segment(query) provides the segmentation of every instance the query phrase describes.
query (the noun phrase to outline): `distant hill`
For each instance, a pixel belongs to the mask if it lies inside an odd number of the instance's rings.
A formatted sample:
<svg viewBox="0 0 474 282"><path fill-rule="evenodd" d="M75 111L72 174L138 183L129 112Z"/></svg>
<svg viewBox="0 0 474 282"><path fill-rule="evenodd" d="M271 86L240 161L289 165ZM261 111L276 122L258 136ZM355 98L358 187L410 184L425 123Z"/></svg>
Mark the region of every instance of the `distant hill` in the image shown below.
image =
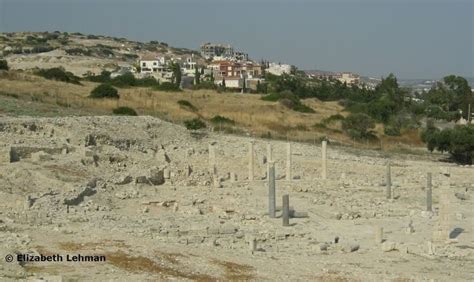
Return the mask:
<svg viewBox="0 0 474 282"><path fill-rule="evenodd" d="M30 32L0 33L0 55L4 56L12 69L19 69L48 68L61 66L79 76L88 72L99 73L104 69L112 71L123 66L131 66L136 64L138 58L144 55L151 54L166 56L172 58L189 56L194 55L198 63L205 61L198 52L190 49L172 47L163 42L151 41L146 43L128 40L124 38L76 33L56 32Z"/></svg>

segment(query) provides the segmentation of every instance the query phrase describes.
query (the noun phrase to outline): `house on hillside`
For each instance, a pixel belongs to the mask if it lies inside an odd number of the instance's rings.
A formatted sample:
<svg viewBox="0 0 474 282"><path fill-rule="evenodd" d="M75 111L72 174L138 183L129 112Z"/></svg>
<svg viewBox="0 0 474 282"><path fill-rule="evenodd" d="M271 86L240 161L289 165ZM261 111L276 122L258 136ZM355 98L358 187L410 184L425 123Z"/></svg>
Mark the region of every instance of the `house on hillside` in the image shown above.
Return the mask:
<svg viewBox="0 0 474 282"><path fill-rule="evenodd" d="M149 55L145 55L140 58L139 62L140 72L139 76L141 77L152 76L161 82L166 81L170 81L172 77L172 73L169 68L169 66L171 59L167 57L163 56Z"/></svg>
<svg viewBox="0 0 474 282"><path fill-rule="evenodd" d="M209 42L201 45L200 49L201 49L201 56L207 59L210 59L214 57L220 57L218 56L226 57L230 57L234 55L234 50L232 46L228 44L224 45L225 44L218 44L210 43Z"/></svg>
<svg viewBox="0 0 474 282"><path fill-rule="evenodd" d="M275 75L280 76L286 73L286 74L290 74L292 69L291 65L287 64L273 63L269 63L268 67L265 71L268 73Z"/></svg>
<svg viewBox="0 0 474 282"><path fill-rule="evenodd" d="M350 72L340 72L318 71L307 71L306 73L308 77L312 78L325 79L332 79L339 80L340 82L348 84L348 85L353 84L357 85L360 81L360 76L357 74Z"/></svg>
<svg viewBox="0 0 474 282"><path fill-rule="evenodd" d="M225 86L228 88L244 88L242 87L248 88L246 81L260 79L262 75L262 66L258 64L251 62L238 62L227 60L222 61L215 61L208 65L208 68L212 70L215 84L222 85L225 81ZM251 84L256 86L256 82Z"/></svg>
<svg viewBox="0 0 474 282"><path fill-rule="evenodd" d="M141 57L139 62L140 70L141 73L150 74L162 72L166 70L167 68L167 61L165 57L159 57L155 55L146 55L142 57Z"/></svg>
<svg viewBox="0 0 474 282"><path fill-rule="evenodd" d="M201 45L201 56L207 59L211 59L215 61L228 60L240 62L244 62L249 60L249 57L247 53L239 51L234 51L234 49L231 45L227 44L205 43Z"/></svg>
<svg viewBox="0 0 474 282"><path fill-rule="evenodd" d="M188 76L194 77L195 73L195 69L197 68L197 63L194 58L194 54L193 54L190 56L183 59L185 60L181 60L180 64L183 75Z"/></svg>

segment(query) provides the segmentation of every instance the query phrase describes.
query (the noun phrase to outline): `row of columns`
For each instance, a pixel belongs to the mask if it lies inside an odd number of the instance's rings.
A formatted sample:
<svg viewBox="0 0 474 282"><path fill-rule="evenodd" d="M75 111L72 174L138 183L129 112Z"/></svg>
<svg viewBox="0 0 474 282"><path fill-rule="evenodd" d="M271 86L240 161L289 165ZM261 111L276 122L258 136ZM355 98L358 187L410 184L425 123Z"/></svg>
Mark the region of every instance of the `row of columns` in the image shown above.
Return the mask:
<svg viewBox="0 0 474 282"><path fill-rule="evenodd" d="M248 147L248 178L250 182L254 180L254 166L255 162L254 149L254 142L249 142ZM291 143L287 143L286 148L286 180L291 182L292 178L292 152ZM217 172L216 158L215 147L211 144L209 144L209 171L211 175L216 176ZM322 179L327 179L327 141L322 141ZM270 173L270 163L274 161L273 158L273 153L271 144L267 144L267 179Z"/></svg>
<svg viewBox="0 0 474 282"><path fill-rule="evenodd" d="M292 172L292 150L291 143L287 143L286 148L286 173L285 173L287 181L291 181L293 177ZM250 141L249 145L248 158L248 168L249 180L252 181L254 180L254 161L255 163L254 154L254 143ZM327 141L322 141L322 179L327 179ZM267 178L269 175L271 162L274 162L273 157L273 152L271 144L267 144Z"/></svg>

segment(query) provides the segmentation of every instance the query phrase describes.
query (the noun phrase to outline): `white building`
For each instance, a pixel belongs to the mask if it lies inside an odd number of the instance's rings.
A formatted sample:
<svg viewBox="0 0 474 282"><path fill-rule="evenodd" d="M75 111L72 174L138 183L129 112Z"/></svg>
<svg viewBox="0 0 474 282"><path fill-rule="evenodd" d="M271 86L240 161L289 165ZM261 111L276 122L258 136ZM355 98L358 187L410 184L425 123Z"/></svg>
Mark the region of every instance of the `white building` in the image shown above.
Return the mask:
<svg viewBox="0 0 474 282"><path fill-rule="evenodd" d="M270 63L268 68L265 71L268 73L279 76L285 73L289 74L291 71L291 65L285 64Z"/></svg>
<svg viewBox="0 0 474 282"><path fill-rule="evenodd" d="M183 74L189 76L193 76L193 78L195 74L195 70L197 67L197 63L198 62L194 61L194 55L190 56L192 57L187 57L181 64L181 69Z"/></svg>
<svg viewBox="0 0 474 282"><path fill-rule="evenodd" d="M160 73L166 71L167 66L167 62L165 58L166 57L160 57L152 55L146 55L141 58L139 62L140 68L140 72L146 74Z"/></svg>

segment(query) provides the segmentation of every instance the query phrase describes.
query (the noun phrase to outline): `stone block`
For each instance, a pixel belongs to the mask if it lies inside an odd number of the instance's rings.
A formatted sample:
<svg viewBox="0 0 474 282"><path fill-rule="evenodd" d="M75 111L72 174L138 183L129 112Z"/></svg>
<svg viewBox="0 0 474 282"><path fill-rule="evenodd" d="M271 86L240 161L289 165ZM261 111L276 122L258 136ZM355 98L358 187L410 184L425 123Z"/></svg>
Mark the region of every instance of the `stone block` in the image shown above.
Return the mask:
<svg viewBox="0 0 474 282"><path fill-rule="evenodd" d="M223 226L219 228L219 234L228 235L235 234L238 230L239 229L233 226Z"/></svg>
<svg viewBox="0 0 474 282"><path fill-rule="evenodd" d="M358 250L359 250L360 247L359 244L353 243L347 243L342 246L342 251L346 253L354 252Z"/></svg>
<svg viewBox="0 0 474 282"><path fill-rule="evenodd" d="M387 252L393 251L396 250L396 243L394 242L386 241L382 243L381 246L382 251Z"/></svg>
<svg viewBox="0 0 474 282"><path fill-rule="evenodd" d="M41 162L45 161L52 160L52 156L49 154L44 152L44 151L40 151L31 154L31 159L35 162Z"/></svg>
<svg viewBox="0 0 474 282"><path fill-rule="evenodd" d="M150 171L150 176L148 179L151 184L156 185L161 185L165 183L164 173L163 170L154 169Z"/></svg>
<svg viewBox="0 0 474 282"><path fill-rule="evenodd" d="M204 242L205 238L202 236L192 236L188 238L188 244L200 244Z"/></svg>
<svg viewBox="0 0 474 282"><path fill-rule="evenodd" d="M133 181L133 177L129 175L122 175L118 177L114 182L115 184L120 185L124 185L132 182Z"/></svg>
<svg viewBox="0 0 474 282"><path fill-rule="evenodd" d="M207 230L207 234L211 235L215 235L219 234L219 228L217 227L209 227Z"/></svg>

